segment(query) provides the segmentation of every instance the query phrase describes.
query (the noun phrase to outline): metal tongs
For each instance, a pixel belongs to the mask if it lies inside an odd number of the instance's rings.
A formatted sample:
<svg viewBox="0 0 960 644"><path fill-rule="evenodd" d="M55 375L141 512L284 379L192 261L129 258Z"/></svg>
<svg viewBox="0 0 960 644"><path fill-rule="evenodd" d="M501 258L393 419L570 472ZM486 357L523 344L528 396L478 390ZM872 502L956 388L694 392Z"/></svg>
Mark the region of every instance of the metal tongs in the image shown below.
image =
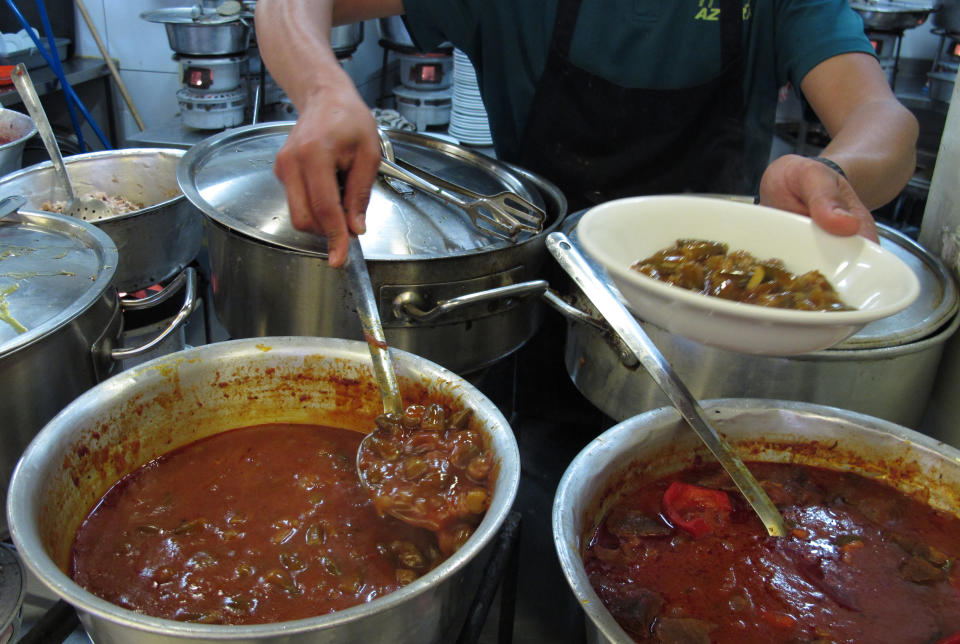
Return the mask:
<svg viewBox="0 0 960 644"><path fill-rule="evenodd" d="M378 130L383 158L380 163L379 174L385 177L394 190L403 193L403 189L397 185L395 179L464 210L478 229L501 239L515 241L520 232L541 233L546 216L545 211L513 192L502 192L492 195L484 195L448 181L416 166L396 159L388 135L382 130Z"/></svg>

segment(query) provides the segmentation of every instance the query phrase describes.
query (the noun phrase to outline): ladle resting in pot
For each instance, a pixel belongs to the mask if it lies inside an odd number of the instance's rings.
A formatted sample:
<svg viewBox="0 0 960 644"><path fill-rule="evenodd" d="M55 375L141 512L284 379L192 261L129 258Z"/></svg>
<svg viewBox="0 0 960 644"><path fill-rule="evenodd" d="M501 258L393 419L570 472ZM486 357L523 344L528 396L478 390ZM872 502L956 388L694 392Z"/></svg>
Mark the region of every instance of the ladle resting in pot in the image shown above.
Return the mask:
<svg viewBox="0 0 960 644"><path fill-rule="evenodd" d="M356 463L359 480L370 491L377 513L393 516L409 524L435 532L441 552L449 555L460 547L472 533L490 505L490 480L493 469L493 458L481 432L470 427L471 410L463 409L448 415L441 405L412 405L403 409L397 378L381 324L366 263L358 239L352 236L344 269L373 362L374 371L384 404L384 414L376 419L377 427L362 440L358 449Z"/></svg>
<svg viewBox="0 0 960 644"><path fill-rule="evenodd" d="M693 429L732 479L762 522L770 536L785 536L787 531L781 514L736 453L707 421L703 410L673 369L649 338L635 318L597 276L564 233L553 232L548 235L546 243L550 252L597 308L601 314L631 350L681 415Z"/></svg>

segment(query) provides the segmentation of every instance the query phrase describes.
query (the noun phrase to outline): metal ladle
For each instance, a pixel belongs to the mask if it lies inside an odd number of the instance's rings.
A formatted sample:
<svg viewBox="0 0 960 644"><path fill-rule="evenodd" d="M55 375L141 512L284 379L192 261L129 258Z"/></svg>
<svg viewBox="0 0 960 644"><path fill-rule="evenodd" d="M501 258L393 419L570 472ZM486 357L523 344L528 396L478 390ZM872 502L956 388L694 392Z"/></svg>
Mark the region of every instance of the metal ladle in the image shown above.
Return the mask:
<svg viewBox="0 0 960 644"><path fill-rule="evenodd" d="M13 68L11 78L30 116L33 120L53 164L56 174L67 193L68 199L63 211L64 214L88 221L95 221L112 215L112 209L102 200L93 198L79 198L74 190L61 153L53 132L33 83L24 65L20 63Z"/></svg>
<svg viewBox="0 0 960 644"><path fill-rule="evenodd" d="M593 270L564 233L554 232L548 235L546 241L547 248L561 266L571 277L636 357L667 396L675 408L693 429L732 479L762 522L770 536L783 537L787 531L781 514L739 457L706 419L704 412L692 394L634 317Z"/></svg>

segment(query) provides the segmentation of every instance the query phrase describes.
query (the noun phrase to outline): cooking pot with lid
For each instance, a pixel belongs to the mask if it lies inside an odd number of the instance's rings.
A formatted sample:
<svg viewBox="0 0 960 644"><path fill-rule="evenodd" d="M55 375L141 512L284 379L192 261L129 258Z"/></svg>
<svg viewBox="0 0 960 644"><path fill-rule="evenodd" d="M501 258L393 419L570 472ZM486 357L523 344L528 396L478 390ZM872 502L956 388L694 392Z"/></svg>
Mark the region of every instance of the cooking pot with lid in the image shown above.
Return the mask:
<svg viewBox="0 0 960 644"><path fill-rule="evenodd" d="M899 32L906 29L918 27L924 23L934 8L932 3L892 0L851 0L850 5L862 18L865 28L869 30L892 32Z"/></svg>
<svg viewBox="0 0 960 644"><path fill-rule="evenodd" d="M904 260L921 280L921 295L913 305L901 313L870 324L837 347L808 354L786 357L745 355L712 347L674 335L641 319L645 331L698 399L727 397L770 398L804 401L857 411L914 428L919 426L929 399L944 346L960 325L957 288L944 263L904 235L888 226L879 225L881 244ZM614 420L623 420L641 412L669 404L667 398L571 281L572 293L563 300L555 293L546 294L548 301L568 319L564 358L570 378L589 401ZM579 246L576 225L583 212L570 215L562 226L573 244ZM587 258L594 270L616 292L603 267Z"/></svg>
<svg viewBox="0 0 960 644"><path fill-rule="evenodd" d="M367 233L360 237L389 345L429 358L458 373L476 371L503 358L523 345L539 327L542 316L540 297L547 285L540 275L546 259L544 236L559 225L566 211L566 200L557 188L541 178L468 149L423 134L394 130L387 133L397 158L482 194L512 191L546 211L547 218L540 233L521 233L515 241L498 239L480 230L465 212L396 180L377 180L367 210ZM206 214L214 306L220 321L233 338L272 335L313 335L362 339L362 332L341 272L328 266L326 240L291 228L283 185L273 176L273 161L293 124L284 122L246 126L215 135L189 149L178 166L178 177L185 196Z"/></svg>
<svg viewBox="0 0 960 644"><path fill-rule="evenodd" d="M159 337L134 348L120 349L118 343L122 329L122 308L143 308L143 302L135 299L122 303L112 283L119 255L111 239L96 226L71 217L22 211L0 219L0 390L0 409L2 445L0 449L0 494L6 499L7 482L23 449L50 418L83 392L111 375L119 361L146 353L178 328L195 305L195 278L191 268L179 281L187 283L183 307ZM0 535L6 530L6 522L0 516Z"/></svg>
<svg viewBox="0 0 960 644"><path fill-rule="evenodd" d="M366 342L335 339L286 337L244 339L211 344L164 356L118 374L78 398L46 425L26 451L13 476L7 509L13 540L28 570L62 599L75 607L88 634L94 642L270 642L329 644L345 642L413 644L453 642L484 569L490 544L510 511L519 483L519 454L512 430L496 406L464 379L420 357L399 350L392 351L404 400L410 402L438 399L457 408L470 407L476 427L487 435L498 466L489 510L467 542L439 566L408 585L368 603L308 619L270 624L231 626L180 622L147 616L100 599L73 582L67 574L70 549L76 530L94 503L121 477L164 453L203 438L237 428L267 423L307 423L367 432L383 409Z"/></svg>
<svg viewBox="0 0 960 644"><path fill-rule="evenodd" d="M140 17L146 21L164 24L170 48L177 54L210 56L242 53L248 50L252 32L253 16L251 12L247 11L232 15L221 15L215 8L197 5L159 9L142 13Z"/></svg>
<svg viewBox="0 0 960 644"><path fill-rule="evenodd" d="M914 431L889 422L853 412L808 403L755 399L721 399L702 402L712 422L738 452L753 460L825 467L880 479L907 494L920 495L930 506L955 515L960 507L960 451ZM637 475L639 482L663 476L695 464L695 459L713 459L699 440L672 408L661 408L628 418L597 437L573 460L560 481L554 500L552 520L554 542L565 578L587 617L588 640L595 643L630 644L634 642L614 620L590 585L580 556L601 514L600 505L618 478L628 471Z"/></svg>
<svg viewBox="0 0 960 644"><path fill-rule="evenodd" d="M109 235L119 251L119 265L115 267L114 286L122 292L131 292L166 281L178 274L195 259L202 245L203 215L184 198L177 182L176 169L184 150L160 148L128 148L72 155L64 158L75 191L81 196L95 192L103 192L109 197L120 197L143 207L130 212L112 214L91 222ZM66 202L67 196L51 162L47 161L30 166L0 179L0 197L19 194L28 198L26 209L40 211L46 203Z"/></svg>

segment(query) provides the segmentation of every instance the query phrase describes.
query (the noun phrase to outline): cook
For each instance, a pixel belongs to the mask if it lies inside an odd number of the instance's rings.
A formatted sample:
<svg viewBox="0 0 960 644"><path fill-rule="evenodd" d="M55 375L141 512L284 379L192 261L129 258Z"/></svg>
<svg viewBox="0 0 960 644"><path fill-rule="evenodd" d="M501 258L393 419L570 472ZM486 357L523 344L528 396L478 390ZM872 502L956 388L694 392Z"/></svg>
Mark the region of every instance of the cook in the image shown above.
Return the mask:
<svg viewBox="0 0 960 644"><path fill-rule="evenodd" d="M915 170L916 119L893 95L859 18L845 0L703 0L669 3L644 0L518 2L514 0L261 0L256 7L257 40L268 68L298 109L299 119L276 159L275 172L285 186L293 227L326 235L332 267L344 262L348 233L364 233L364 214L381 157L374 118L329 46L331 26L402 13L415 42L426 51L448 41L466 53L475 65L497 155L554 181L569 199L571 210L626 195L690 191L758 195L762 204L809 215L826 230L839 235L859 234L877 239L871 211L895 197ZM832 138L819 159L785 154L768 165L779 87L798 86ZM345 178L342 196L338 186L338 170Z"/></svg>

